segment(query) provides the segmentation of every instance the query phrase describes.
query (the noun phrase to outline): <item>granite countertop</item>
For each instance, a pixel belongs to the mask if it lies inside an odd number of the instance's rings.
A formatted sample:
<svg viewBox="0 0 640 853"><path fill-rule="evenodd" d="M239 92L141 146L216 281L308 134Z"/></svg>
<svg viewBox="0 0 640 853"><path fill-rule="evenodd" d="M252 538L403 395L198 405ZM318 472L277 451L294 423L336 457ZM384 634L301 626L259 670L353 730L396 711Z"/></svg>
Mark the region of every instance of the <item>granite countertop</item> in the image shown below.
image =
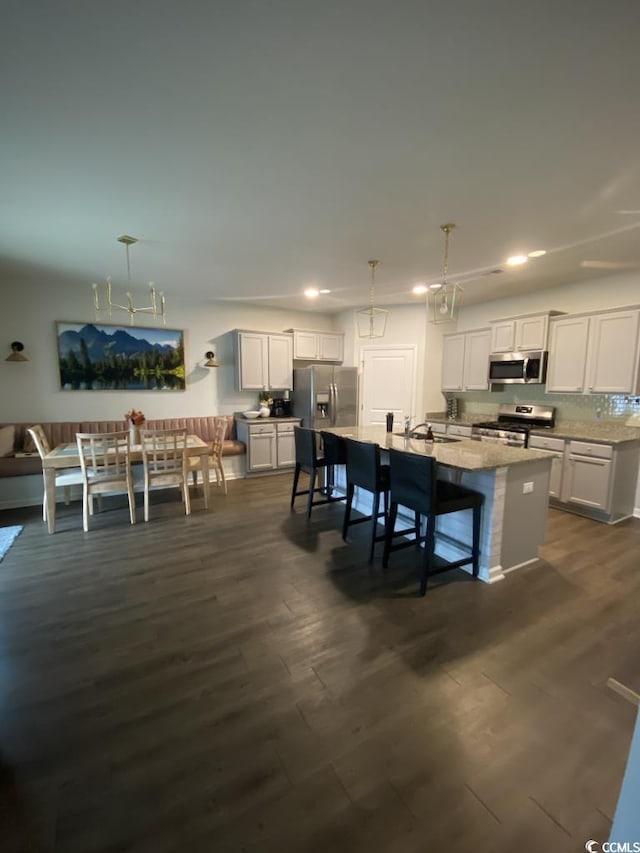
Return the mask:
<svg viewBox="0 0 640 853"><path fill-rule="evenodd" d="M242 413L236 412L233 417L240 422L249 423L259 423L263 424L268 423L299 423L301 419L298 417L268 417L246 418Z"/></svg>
<svg viewBox="0 0 640 853"><path fill-rule="evenodd" d="M619 422L611 421L565 421L557 422L553 428L540 430L532 429L531 434L539 436L550 436L567 439L595 441L597 443L617 444L640 441L640 429L626 426L624 421Z"/></svg>
<svg viewBox="0 0 640 853"><path fill-rule="evenodd" d="M567 439L586 440L600 443L617 444L627 442L640 441L640 428L626 426L625 421L621 420L587 421L566 420L557 422L552 429L532 429L530 434L540 436L550 436ZM461 415L453 419L447 417L445 412L426 413L425 421L435 423L449 423L459 425L471 425L480 421L494 419L498 415L482 414L478 413Z"/></svg>
<svg viewBox="0 0 640 853"><path fill-rule="evenodd" d="M544 452L464 439L456 440L449 443L427 443L423 440L404 439L404 436L386 432L383 426L333 428L326 431L363 441L375 442L383 449L391 448L409 453L432 456L442 465L468 471L496 470L495 469L545 460L550 461L550 457Z"/></svg>

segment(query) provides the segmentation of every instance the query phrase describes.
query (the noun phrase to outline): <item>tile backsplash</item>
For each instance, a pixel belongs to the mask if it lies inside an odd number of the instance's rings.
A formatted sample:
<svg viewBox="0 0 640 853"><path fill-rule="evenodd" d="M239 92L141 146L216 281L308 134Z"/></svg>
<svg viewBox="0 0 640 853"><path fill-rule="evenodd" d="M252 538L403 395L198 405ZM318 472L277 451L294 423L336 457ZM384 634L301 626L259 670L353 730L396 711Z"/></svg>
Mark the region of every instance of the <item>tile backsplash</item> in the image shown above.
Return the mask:
<svg viewBox="0 0 640 853"><path fill-rule="evenodd" d="M505 386L499 391L467 392L455 395L459 402L459 412L469 414L494 414L499 404L529 403L556 407L556 420L574 420L585 421L601 419L610 420L627 417L640 412L640 397L607 394L595 395L545 393L544 385L524 386Z"/></svg>

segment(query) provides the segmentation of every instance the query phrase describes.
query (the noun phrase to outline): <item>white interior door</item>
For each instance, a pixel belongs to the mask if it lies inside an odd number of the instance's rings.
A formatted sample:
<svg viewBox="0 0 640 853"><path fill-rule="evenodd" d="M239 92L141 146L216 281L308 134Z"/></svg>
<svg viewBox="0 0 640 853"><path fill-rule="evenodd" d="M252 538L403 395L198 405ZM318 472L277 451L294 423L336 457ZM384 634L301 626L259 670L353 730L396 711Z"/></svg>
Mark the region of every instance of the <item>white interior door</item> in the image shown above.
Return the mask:
<svg viewBox="0 0 640 853"><path fill-rule="evenodd" d="M416 388L415 373L416 347L382 347L370 346L362 348L361 353L362 372L361 425L386 424L386 412L394 412L394 428L402 429L403 418L407 415L416 416L415 410Z"/></svg>

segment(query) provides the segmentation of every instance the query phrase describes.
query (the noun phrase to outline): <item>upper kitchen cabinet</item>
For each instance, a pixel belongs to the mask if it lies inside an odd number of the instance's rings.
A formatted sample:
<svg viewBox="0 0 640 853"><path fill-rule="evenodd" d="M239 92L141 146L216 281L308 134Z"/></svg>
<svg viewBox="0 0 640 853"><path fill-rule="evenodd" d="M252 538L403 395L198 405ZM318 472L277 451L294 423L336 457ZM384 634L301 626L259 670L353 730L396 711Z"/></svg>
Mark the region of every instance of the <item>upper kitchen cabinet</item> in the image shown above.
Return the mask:
<svg viewBox="0 0 640 853"><path fill-rule="evenodd" d="M489 386L488 381L488 367L491 339L491 332L488 328L443 336L442 387L442 391L458 391L487 390Z"/></svg>
<svg viewBox="0 0 640 853"><path fill-rule="evenodd" d="M589 362L587 366L587 384L585 389L586 393L637 393L640 386L638 372L638 336L640 324L640 310L630 310L597 315L591 319L589 342Z"/></svg>
<svg viewBox="0 0 640 853"><path fill-rule="evenodd" d="M563 318L553 321L550 330L549 361L547 373L546 388L547 392L581 392L584 387L585 370L589 327L589 318L584 316Z"/></svg>
<svg viewBox="0 0 640 853"><path fill-rule="evenodd" d="M598 313L564 317L551 322L550 343L550 357L546 391L551 392L608 393L623 393L638 394L640 386L639 367L640 310L632 308Z"/></svg>
<svg viewBox="0 0 640 853"><path fill-rule="evenodd" d="M293 358L298 360L342 362L344 357L344 334L336 332L291 329L287 331L293 334Z"/></svg>
<svg viewBox="0 0 640 853"><path fill-rule="evenodd" d="M236 334L237 352L237 383L239 390L279 390L293 388L292 339L290 335L237 330Z"/></svg>
<svg viewBox="0 0 640 853"><path fill-rule="evenodd" d="M550 311L543 314L534 314L491 321L491 353L545 350L547 346L549 318L563 312Z"/></svg>

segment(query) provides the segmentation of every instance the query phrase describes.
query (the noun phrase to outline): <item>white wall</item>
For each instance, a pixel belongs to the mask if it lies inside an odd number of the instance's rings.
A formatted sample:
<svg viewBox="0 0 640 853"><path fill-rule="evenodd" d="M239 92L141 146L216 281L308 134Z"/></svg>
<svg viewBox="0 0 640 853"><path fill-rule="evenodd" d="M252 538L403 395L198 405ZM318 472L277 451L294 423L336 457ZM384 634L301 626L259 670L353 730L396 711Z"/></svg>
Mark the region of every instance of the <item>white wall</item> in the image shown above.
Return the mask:
<svg viewBox="0 0 640 853"><path fill-rule="evenodd" d="M0 318L0 340L8 355L11 340L23 341L29 361L24 363L7 363L0 348L0 422L119 419L132 407L142 409L148 418L195 416L230 413L256 406L258 393L236 391L235 384L233 338L230 331L237 328L279 332L291 327L326 329L335 328L332 318L323 314L268 309L256 305L209 301L204 303L192 302L168 291L167 326L184 330L187 377L187 389L181 392L83 391L61 391L57 366L55 321L90 322L95 321L90 284L84 289L62 283L44 282L39 286L22 283L18 286L3 284L3 308ZM215 369L201 367L205 351L213 349L221 366ZM105 311L103 322L127 324L127 314L118 311L110 321ZM146 317L139 325L153 325L152 317Z"/></svg>
<svg viewBox="0 0 640 853"><path fill-rule="evenodd" d="M362 347L378 346L382 348L399 345L416 345L416 405L415 416L421 419L425 409L425 355L427 344L425 323L426 317L424 305L412 305L390 306L384 338L368 339L359 338L355 311L345 311L336 318L336 328L345 333L345 364L358 366L362 371ZM439 381L440 369L438 369L438 396L442 399L439 389Z"/></svg>
<svg viewBox="0 0 640 853"><path fill-rule="evenodd" d="M640 274L636 272L627 272L622 274L597 279L587 282L569 284L559 287L467 306L461 309L458 324L459 331L486 326L490 320L538 311L556 310L571 313L640 304ZM468 286L470 291L476 285L472 283Z"/></svg>

